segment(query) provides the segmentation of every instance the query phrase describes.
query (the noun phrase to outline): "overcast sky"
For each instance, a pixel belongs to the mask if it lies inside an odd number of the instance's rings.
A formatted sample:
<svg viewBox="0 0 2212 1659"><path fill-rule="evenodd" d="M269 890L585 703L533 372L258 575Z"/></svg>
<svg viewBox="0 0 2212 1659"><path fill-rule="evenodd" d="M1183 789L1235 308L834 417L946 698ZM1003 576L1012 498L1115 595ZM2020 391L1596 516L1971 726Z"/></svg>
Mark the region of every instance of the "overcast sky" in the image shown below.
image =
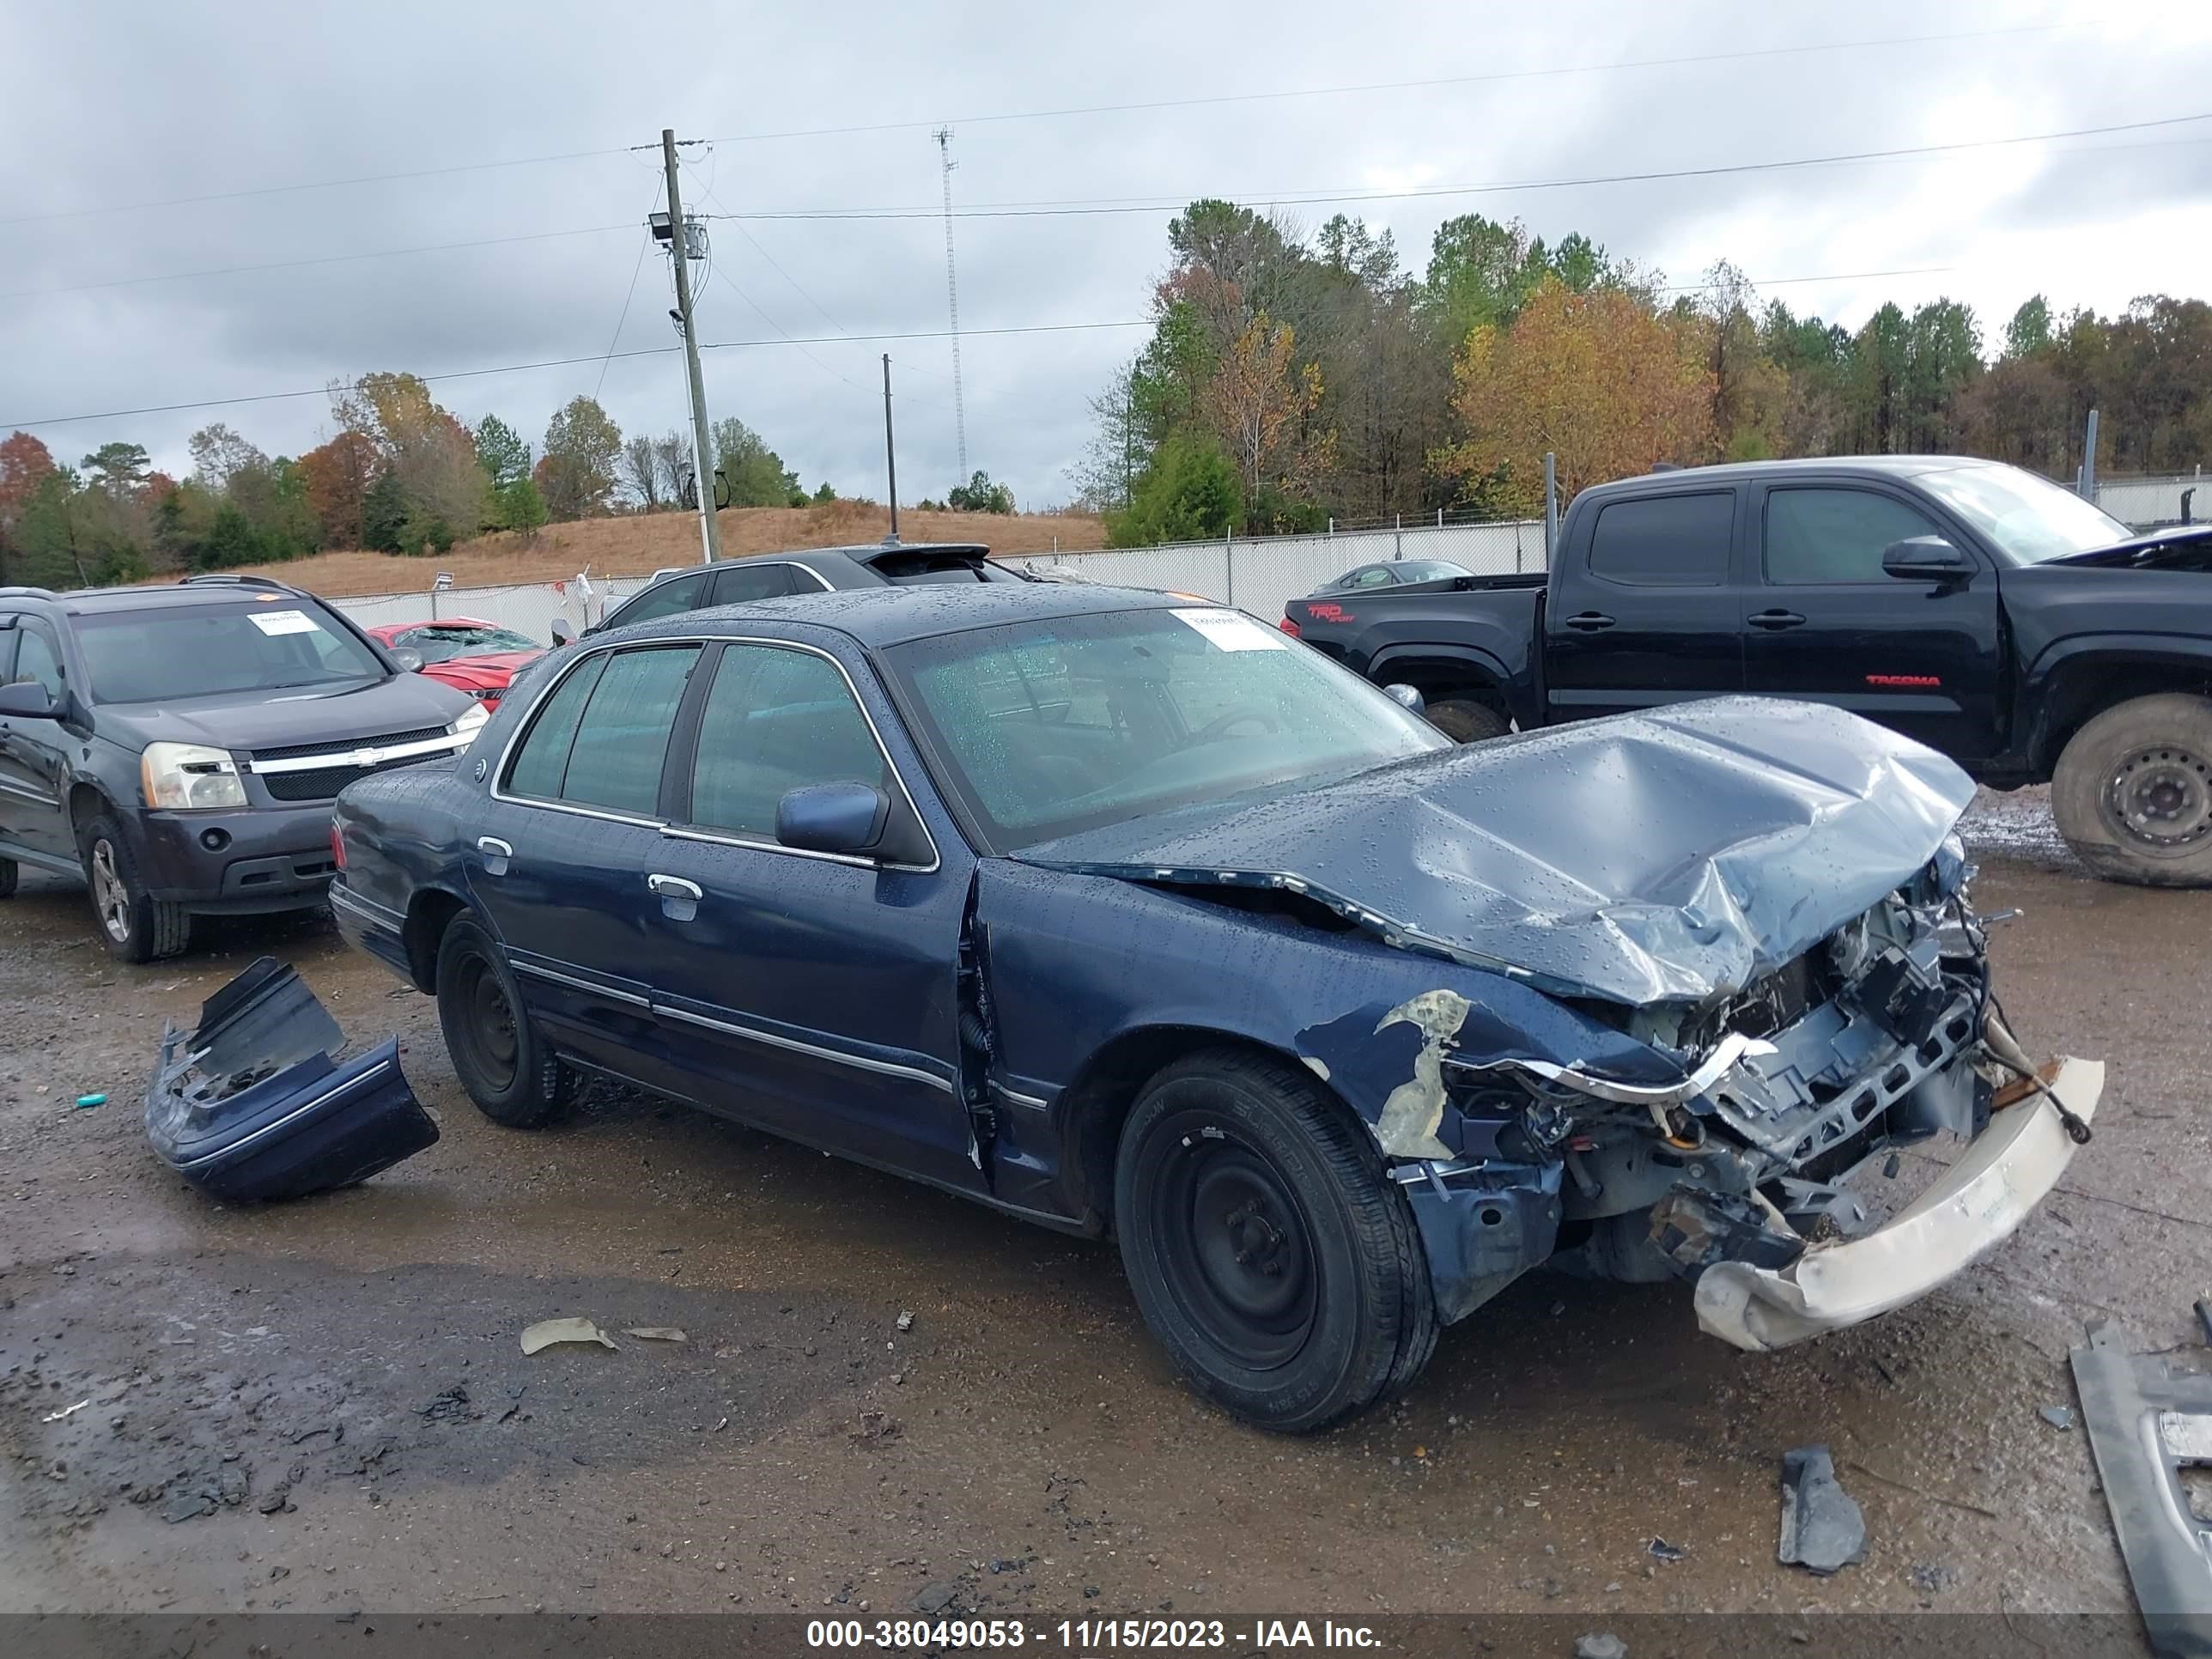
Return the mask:
<svg viewBox="0 0 2212 1659"><path fill-rule="evenodd" d="M1274 0L1269 4L665 6L455 3L0 3L0 424L308 388L371 368L439 374L582 356L587 363L436 382L438 398L471 423L495 411L536 443L556 406L594 388L626 431L678 426L686 412L680 356L600 357L672 344L670 270L638 228L659 192L659 131L720 142L687 151L686 206L708 212L935 208L941 183L931 125L952 122L957 205L1362 195L1789 160L2212 114L2212 5L1853 0L1770 5ZM1807 169L1342 203L1395 238L1417 271L1437 223L1460 211L1518 218L1550 240L1577 229L1680 283L1724 256L1793 305L1855 327L1882 301L1967 300L1991 341L2028 293L2110 311L2141 292L2212 293L2212 119L2106 136ZM779 342L707 354L709 410L755 425L805 480L882 498L879 353L894 357L902 496L939 495L956 480L950 343L855 339L946 327L943 226L928 217L718 222L699 312L702 340ZM968 218L956 222L969 456L1035 507L1062 501L1090 422L1085 400L1145 337L1140 327L990 336L987 329L1141 319L1164 258L1165 210ZM220 418L272 453L297 453L328 434L327 404L310 397L37 426L61 460L131 439L181 476L188 433ZM1479 76L1486 80L1154 109L993 118L1090 106ZM1339 209L1325 201L1292 210L1310 226Z"/></svg>

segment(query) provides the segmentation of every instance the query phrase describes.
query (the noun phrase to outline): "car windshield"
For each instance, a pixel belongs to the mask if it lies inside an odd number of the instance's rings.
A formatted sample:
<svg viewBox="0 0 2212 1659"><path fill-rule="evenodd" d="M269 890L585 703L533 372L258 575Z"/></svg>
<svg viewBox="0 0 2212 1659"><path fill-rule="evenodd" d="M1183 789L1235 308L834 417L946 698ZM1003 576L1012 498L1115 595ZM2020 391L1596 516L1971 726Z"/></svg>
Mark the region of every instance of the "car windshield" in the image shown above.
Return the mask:
<svg viewBox="0 0 2212 1659"><path fill-rule="evenodd" d="M313 601L291 593L240 603L192 603L80 614L76 619L79 641L89 670L93 698L106 703L162 702L234 693L283 690L382 678L388 671L368 645Z"/></svg>
<svg viewBox="0 0 2212 1659"><path fill-rule="evenodd" d="M947 781L997 848L1011 851L1057 836L1255 789L1370 769L1449 745L1449 739L1364 681L1237 611L1195 608L1111 612L1020 623L942 635L896 647L885 653L930 741L952 775Z"/></svg>
<svg viewBox="0 0 2212 1659"><path fill-rule="evenodd" d="M2009 562L2024 565L2107 547L2132 538L2130 528L2068 489L2009 465L1978 465L1945 469L1920 474L1917 481L1984 535Z"/></svg>
<svg viewBox="0 0 2212 1659"><path fill-rule="evenodd" d="M537 641L514 630L489 626L437 626L411 630L400 636L399 644L419 653L426 663L441 662L461 657L542 649Z"/></svg>

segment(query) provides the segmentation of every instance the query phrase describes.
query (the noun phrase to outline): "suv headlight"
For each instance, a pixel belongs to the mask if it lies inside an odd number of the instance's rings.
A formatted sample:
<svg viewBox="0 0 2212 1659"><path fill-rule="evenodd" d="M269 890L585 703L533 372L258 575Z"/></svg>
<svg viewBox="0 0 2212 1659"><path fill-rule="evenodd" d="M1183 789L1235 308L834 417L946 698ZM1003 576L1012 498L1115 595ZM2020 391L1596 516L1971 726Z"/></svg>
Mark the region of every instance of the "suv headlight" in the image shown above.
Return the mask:
<svg viewBox="0 0 2212 1659"><path fill-rule="evenodd" d="M149 808L169 810L204 810L246 807L247 803L243 784L231 756L222 750L195 744L161 742L148 744L142 757L142 788Z"/></svg>
<svg viewBox="0 0 2212 1659"><path fill-rule="evenodd" d="M480 702L472 702L452 723L450 729L453 734L471 738L488 723L490 715Z"/></svg>

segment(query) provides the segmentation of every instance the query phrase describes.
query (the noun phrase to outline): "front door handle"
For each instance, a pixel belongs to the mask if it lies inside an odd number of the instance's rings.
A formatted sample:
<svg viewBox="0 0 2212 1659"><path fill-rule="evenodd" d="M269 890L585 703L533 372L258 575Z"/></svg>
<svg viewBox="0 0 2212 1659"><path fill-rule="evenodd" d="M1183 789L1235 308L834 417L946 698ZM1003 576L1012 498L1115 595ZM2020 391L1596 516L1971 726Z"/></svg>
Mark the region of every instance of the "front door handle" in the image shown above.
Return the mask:
<svg viewBox="0 0 2212 1659"><path fill-rule="evenodd" d="M499 837L484 836L478 839L478 851L483 854L486 873L495 876L506 873L513 852L512 845Z"/></svg>
<svg viewBox="0 0 2212 1659"><path fill-rule="evenodd" d="M1747 619L1751 626L1771 631L1790 629L1802 625L1808 620L1802 614L1785 610L1776 609L1753 614Z"/></svg>
<svg viewBox="0 0 2212 1659"><path fill-rule="evenodd" d="M696 919L699 902L703 895L700 885L682 878L656 872L648 874L646 878L647 888L660 898L663 915L672 921L684 922Z"/></svg>
<svg viewBox="0 0 2212 1659"><path fill-rule="evenodd" d="M1592 611L1585 611L1566 618L1566 625L1581 631L1590 632L1601 631L1615 625L1615 619L1607 615Z"/></svg>

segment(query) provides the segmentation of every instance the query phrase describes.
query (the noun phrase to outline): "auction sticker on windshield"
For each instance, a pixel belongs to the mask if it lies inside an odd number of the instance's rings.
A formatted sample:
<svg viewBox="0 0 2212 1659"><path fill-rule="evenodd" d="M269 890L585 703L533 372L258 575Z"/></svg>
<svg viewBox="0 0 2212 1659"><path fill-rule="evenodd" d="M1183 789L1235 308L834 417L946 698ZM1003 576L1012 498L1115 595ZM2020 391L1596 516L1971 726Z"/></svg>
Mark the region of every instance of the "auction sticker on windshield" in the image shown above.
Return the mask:
<svg viewBox="0 0 2212 1659"><path fill-rule="evenodd" d="M249 612L250 620L265 635L275 636L321 631L318 623L301 611L293 609L263 612Z"/></svg>
<svg viewBox="0 0 2212 1659"><path fill-rule="evenodd" d="M1171 613L1220 649L1230 652L1288 649L1287 641L1278 632L1264 627L1243 613L1223 609L1176 609Z"/></svg>

